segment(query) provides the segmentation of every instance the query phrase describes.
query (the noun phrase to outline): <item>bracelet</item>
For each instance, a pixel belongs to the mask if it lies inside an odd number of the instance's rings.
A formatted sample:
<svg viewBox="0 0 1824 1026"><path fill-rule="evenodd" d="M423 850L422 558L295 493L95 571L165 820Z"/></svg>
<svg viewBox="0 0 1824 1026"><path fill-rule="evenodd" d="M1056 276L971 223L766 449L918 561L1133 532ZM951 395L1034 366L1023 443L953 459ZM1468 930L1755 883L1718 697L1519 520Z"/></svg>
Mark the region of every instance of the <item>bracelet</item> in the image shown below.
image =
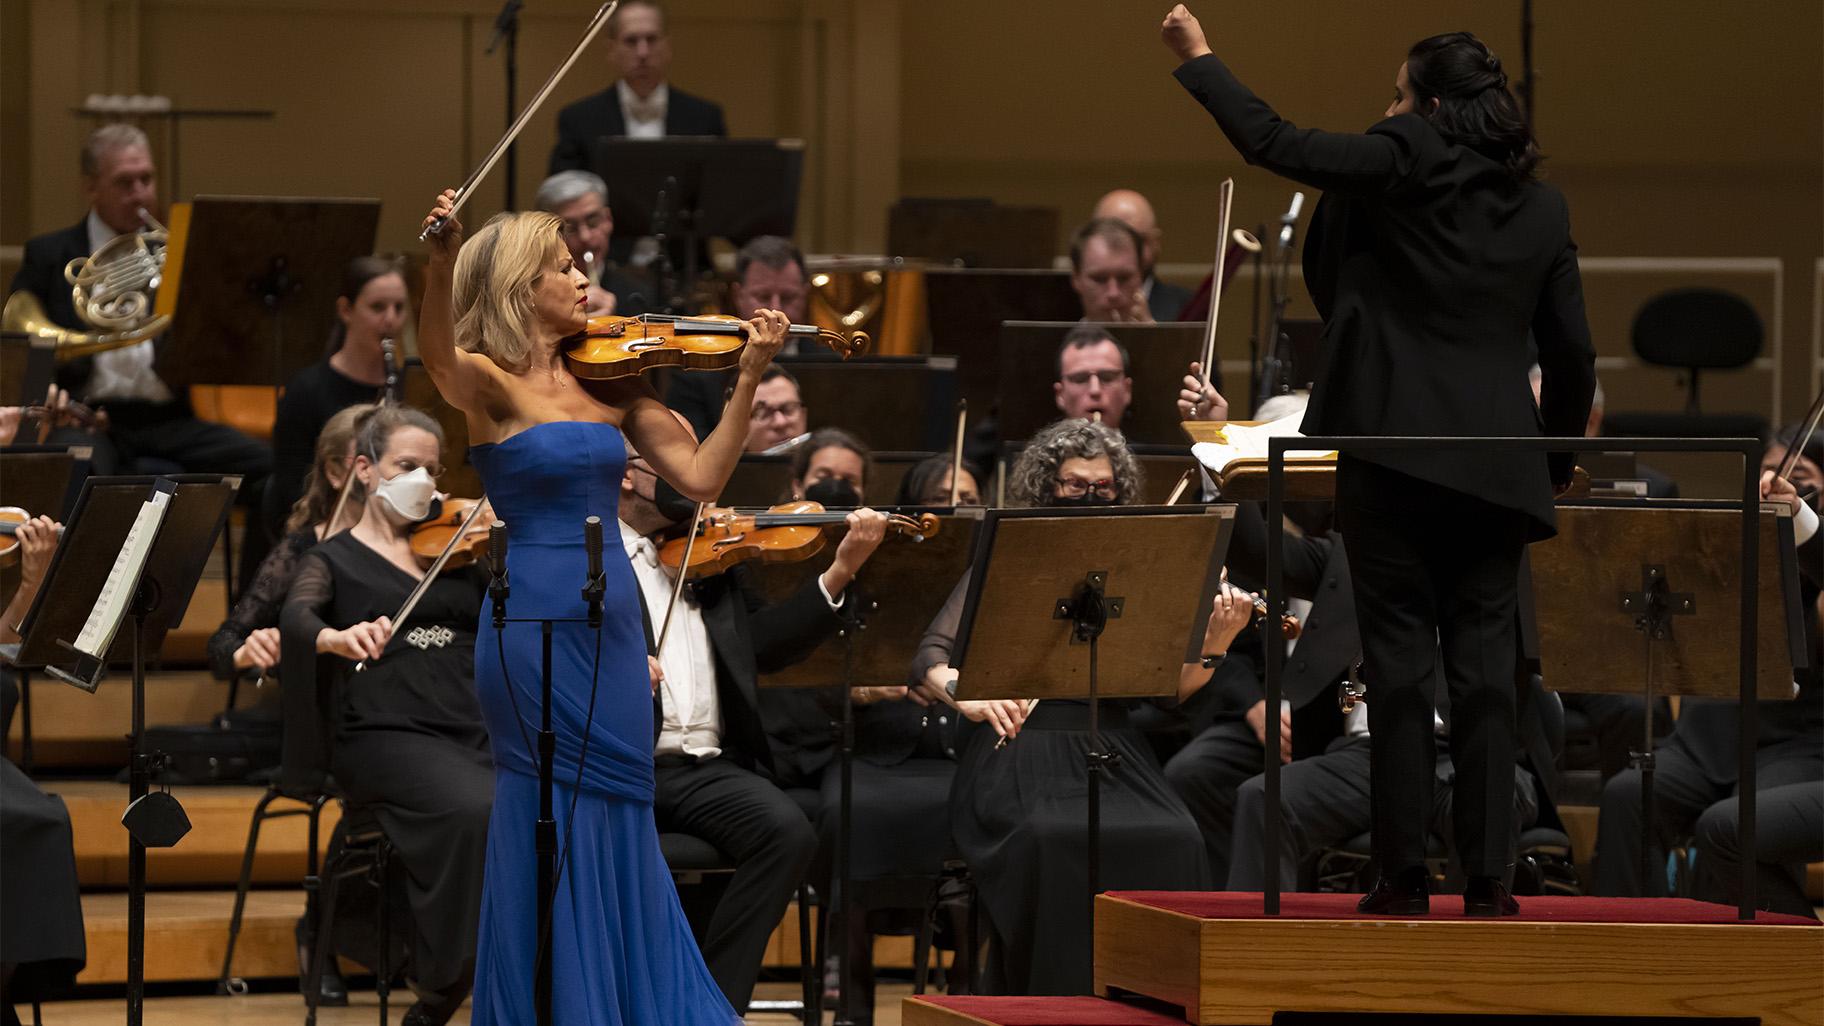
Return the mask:
<svg viewBox="0 0 1824 1026"><path fill-rule="evenodd" d="M1205 669L1214 669L1221 664L1226 657L1226 653L1216 653L1214 654L1204 654L1201 658L1201 666Z"/></svg>

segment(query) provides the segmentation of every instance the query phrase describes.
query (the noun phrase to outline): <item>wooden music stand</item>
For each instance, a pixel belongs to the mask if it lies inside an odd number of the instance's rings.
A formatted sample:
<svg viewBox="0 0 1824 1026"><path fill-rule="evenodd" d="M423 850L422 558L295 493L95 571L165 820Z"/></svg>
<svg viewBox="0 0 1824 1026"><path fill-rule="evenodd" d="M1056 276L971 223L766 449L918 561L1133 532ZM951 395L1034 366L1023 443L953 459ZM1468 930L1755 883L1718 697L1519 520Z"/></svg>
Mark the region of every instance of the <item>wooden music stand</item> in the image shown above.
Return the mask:
<svg viewBox="0 0 1824 1026"><path fill-rule="evenodd" d="M155 309L174 316L169 336L159 350L158 373L175 388L196 384L283 386L295 373L321 359L335 319L335 301L349 260L373 252L381 202L361 199L200 196L193 203L173 206L166 274Z"/></svg>
<svg viewBox="0 0 1824 1026"><path fill-rule="evenodd" d="M1131 400L1119 429L1130 443L1181 445L1184 437L1176 401L1190 363L1201 358L1205 329L1199 323L1165 323L1161 324L1099 324L1130 353L1129 375L1133 382ZM999 379L1002 383L1000 413L1001 437L1022 440L1063 415L1056 404L1053 386L1058 346L1078 322L1012 320L1001 323L999 335ZM1222 387L1219 371L1214 378L1218 390Z"/></svg>
<svg viewBox="0 0 1824 1026"><path fill-rule="evenodd" d="M1580 692L1642 694L1645 711L1644 734L1631 762L1641 772L1642 818L1641 879L1651 878L1653 842L1654 700L1664 694L1738 699L1742 514L1739 504L1641 500L1593 500L1557 506L1558 536L1530 547L1542 674L1547 686ZM1763 504L1760 519L1758 621L1770 629L1758 631L1755 691L1764 702L1790 700L1796 693L1792 670L1808 664L1791 515L1785 504Z"/></svg>
<svg viewBox="0 0 1824 1026"><path fill-rule="evenodd" d="M947 198L906 197L897 201L889 211L888 251L896 256L929 259L971 268L1026 268L1047 266L1056 250L1059 233L1059 211L1054 207L1005 206L986 198Z"/></svg>
<svg viewBox="0 0 1824 1026"><path fill-rule="evenodd" d="M1099 775L1117 759L1103 747L1099 732L1099 700L1103 697L1141 697L1174 694L1183 663L1197 658L1208 608L1217 589L1235 512L1234 505L1187 507L1168 506L986 511L950 664L959 672L954 696L959 700L1020 698L1087 699L1089 708L1086 901L1092 927L1099 884ZM1104 656L1117 671L1103 682L1098 663Z"/></svg>
<svg viewBox="0 0 1824 1026"><path fill-rule="evenodd" d="M1285 462L1285 498L1290 501L1334 501L1337 460L1333 456L1328 458L1287 458ZM1223 468L1209 468L1224 501L1266 501L1268 483L1267 460L1263 458L1243 458L1232 461ZM1257 427L1260 422L1237 420L1228 422L1208 421L1182 421L1179 429L1194 442L1222 442L1221 431L1228 423Z"/></svg>

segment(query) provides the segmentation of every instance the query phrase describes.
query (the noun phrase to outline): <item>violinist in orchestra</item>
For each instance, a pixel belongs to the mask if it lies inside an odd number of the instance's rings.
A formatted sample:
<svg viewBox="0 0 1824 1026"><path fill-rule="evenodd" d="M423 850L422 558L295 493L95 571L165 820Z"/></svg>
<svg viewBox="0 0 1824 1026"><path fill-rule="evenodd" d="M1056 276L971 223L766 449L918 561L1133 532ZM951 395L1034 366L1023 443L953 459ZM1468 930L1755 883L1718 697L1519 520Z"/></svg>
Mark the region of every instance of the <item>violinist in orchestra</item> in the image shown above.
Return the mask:
<svg viewBox="0 0 1824 1026"><path fill-rule="evenodd" d="M586 381L572 373L564 341L586 330L587 280L563 243L560 219L542 212L497 215L466 242L451 189L440 196L426 218L430 255L417 342L420 357L444 400L467 417L470 458L506 528L511 618L578 617L587 609L580 593L593 559L602 567L602 622L560 622L553 627L555 787L565 871L557 885L552 946L555 1020L732 1024L738 1018L698 951L659 851L654 815L652 678L637 579L623 551L594 549L586 517L613 529L629 442L651 470L687 499L713 501L734 471L748 433L742 418L725 421L699 443L637 374ZM488 622L477 644L477 683L495 762L495 806L488 842L473 1020L479 1026L532 1020L536 934L533 894L537 861L532 839L538 804L537 754L529 743L542 681L541 633L536 622L515 622L496 632ZM738 370L729 401L736 410L751 406L760 375L784 342L790 322L780 311L756 310L738 324L741 345L729 353ZM627 963L636 951L643 965L665 966L661 979Z"/></svg>
<svg viewBox="0 0 1824 1026"><path fill-rule="evenodd" d="M732 310L779 309L795 324L809 324L810 281L803 254L791 240L777 236L758 236L742 246L736 255ZM806 420L797 382L783 367L774 367L764 379L753 409L749 451L761 452L804 434ZM725 371L674 374L666 394L667 403L689 419L699 436L706 436L723 414L730 377ZM783 353L815 352L815 348L805 341L789 340ZM774 381L779 374L787 380Z"/></svg>
<svg viewBox="0 0 1824 1026"><path fill-rule="evenodd" d="M233 474L242 477L240 499L256 510L273 461L269 447L233 428L197 418L185 392L175 391L155 371L156 350L168 341L164 337L58 363L58 383L85 406L108 415L105 429L67 439L74 444L93 444L92 466L97 475L188 472ZM64 271L71 260L89 257L117 236L144 231L158 212L157 175L150 144L143 130L123 122L100 125L86 137L79 156L81 188L90 209L72 226L27 240L20 267L7 291L32 293L54 324L79 333L96 330L79 317ZM249 531L241 550L240 580L245 585L268 548L264 531Z"/></svg>
<svg viewBox="0 0 1824 1026"><path fill-rule="evenodd" d="M1306 435L1393 436L1580 436L1590 407L1594 360L1566 202L1558 190L1537 180L1539 150L1495 53L1469 32L1421 39L1397 61L1383 118L1360 135L1300 128L1282 119L1216 56L1199 20L1180 3L1163 20L1162 40L1180 64L1174 75L1248 162L1323 191L1304 252L1305 279L1326 326L1327 358L1302 426ZM1337 487L1337 521L1348 543L1372 726L1373 837L1379 881L1359 903L1364 914L1418 915L1430 910L1425 855L1434 786L1433 674L1440 652L1453 715L1449 739L1457 786L1455 835L1465 874L1464 912L1481 917L1517 914L1507 881L1514 861L1513 771L1516 737L1517 571L1526 544L1554 534L1553 496L1572 480L1570 454L1362 449L1341 454ZM1535 348L1543 377L1536 407L1526 381Z"/></svg>
<svg viewBox="0 0 1824 1026"><path fill-rule="evenodd" d="M945 702L973 724L956 744L958 764L950 798L951 832L977 883L991 941L986 974L992 993L1069 994L1082 993L1091 977L1089 930L1081 892L1087 864L1083 830L1087 773L1082 756L1087 739L1089 705L1083 700L1047 700L1036 705L1014 700L955 701L958 672L949 665L968 587L961 581L926 633L914 660L909 699L925 706ZM1103 745L1119 755L1119 763L1102 777L1102 886L1111 889L1207 889L1211 882L1198 823L1165 779L1148 742L1131 723L1129 700L1102 699L1099 715ZM1120 435L1111 428L1081 419L1051 424L1032 438L1009 473L1009 504L1026 507L1111 506L1136 503L1142 493L1142 470ZM1249 597L1224 583L1204 626L1202 652L1219 661L1254 612Z"/></svg>
<svg viewBox="0 0 1824 1026"><path fill-rule="evenodd" d="M952 456L936 455L927 458L914 465L902 480L897 504L904 506L950 506L955 491L955 506L982 506L981 473L973 464L965 460L958 465Z"/></svg>
<svg viewBox="0 0 1824 1026"><path fill-rule="evenodd" d="M305 487L305 476L313 465L318 435L337 410L379 401L388 383L389 369L383 340L393 340L396 346L391 373L397 374L404 361L402 334L408 313L409 297L402 263L379 256L360 256L345 266L336 301L336 319L323 359L292 376L279 399L273 425L274 470L264 497L265 528L275 540L282 538L284 527Z"/></svg>
<svg viewBox="0 0 1824 1026"><path fill-rule="evenodd" d="M779 603L765 603L750 572L742 565L691 581L673 607L677 568L661 563L660 548L693 507L661 505L655 469L629 445L620 486L619 541L633 570L646 616L645 630L654 641L662 674L652 707L656 818L661 829L704 838L735 863L737 869L699 929L703 956L730 1004L740 1013L748 1006L769 939L816 852L817 837L801 808L783 793L782 786L803 786L801 766L776 764L766 727L776 695L758 688L758 677L804 659L842 626L854 576L884 538L885 516L867 508L848 512L845 534L829 568ZM827 738L831 715L814 713L814 728Z"/></svg>
<svg viewBox="0 0 1824 1026"><path fill-rule="evenodd" d="M808 437L808 408L803 400L798 381L788 370L775 364L764 372L751 405L745 448L746 452L766 454L787 451ZM674 379L673 394L677 394L677 385Z"/></svg>
<svg viewBox="0 0 1824 1026"><path fill-rule="evenodd" d="M261 673L276 670L279 660L279 618L299 557L327 537L363 518L366 502L365 490L348 480L356 449L355 438L366 417L379 407L366 401L335 411L317 434L314 458L303 479L303 490L282 526L280 540L262 562L251 586L238 596L236 604L207 644L210 670L217 679L227 680L237 672L251 671ZM339 503L342 511L333 524L329 522Z"/></svg>
<svg viewBox="0 0 1824 1026"><path fill-rule="evenodd" d="M366 500L359 520L301 556L281 614L282 696L288 736L312 738L323 747L322 767L332 773L346 806L374 815L392 844L412 915L409 937L411 984L418 997L405 1021L415 1026L446 1023L468 994L474 974L483 867L495 775L475 685L474 640L487 575L477 565L445 570L431 582L405 624L391 621L427 571L426 561L412 549L412 527L429 514L443 463L441 428L428 415L407 406L386 406L369 414L356 436L352 472ZM299 771L288 754L287 773Z"/></svg>
<svg viewBox="0 0 1824 1026"><path fill-rule="evenodd" d="M1096 217L1085 223L1073 235L1069 251L1071 267L1070 284L1082 303L1084 321L1154 323L1144 290L1145 278L1143 267L1144 239L1127 222L1110 217Z"/></svg>
<svg viewBox="0 0 1824 1026"><path fill-rule="evenodd" d="M1115 189L1105 194L1097 203L1091 216L1095 218L1111 218L1126 222L1142 239L1141 268L1143 276L1141 290L1153 320L1161 322L1175 321L1192 297L1191 292L1181 286L1160 281L1156 274L1162 232L1158 225L1153 207L1144 195L1132 189Z"/></svg>
<svg viewBox="0 0 1824 1026"><path fill-rule="evenodd" d="M541 183L534 199L535 208L562 218L564 241L574 262L582 268L590 283L586 311L590 317L608 315L632 316L651 311L650 288L641 285L637 279L612 264L609 254L614 225L606 183L597 175L582 169L556 172Z"/></svg>

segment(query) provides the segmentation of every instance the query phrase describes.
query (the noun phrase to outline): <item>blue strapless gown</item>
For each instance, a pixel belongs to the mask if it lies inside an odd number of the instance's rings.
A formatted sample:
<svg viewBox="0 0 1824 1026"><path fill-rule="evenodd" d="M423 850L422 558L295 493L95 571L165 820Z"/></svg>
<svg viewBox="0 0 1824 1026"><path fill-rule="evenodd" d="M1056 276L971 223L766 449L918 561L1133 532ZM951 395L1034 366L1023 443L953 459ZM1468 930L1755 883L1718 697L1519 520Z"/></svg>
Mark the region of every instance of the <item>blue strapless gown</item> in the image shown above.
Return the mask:
<svg viewBox="0 0 1824 1026"><path fill-rule="evenodd" d="M638 586L620 541L616 509L625 460L622 436L613 425L559 422L537 425L500 443L471 446L470 456L509 535L510 618L581 617L586 612L579 592L587 574L582 525L587 515L602 517L607 585L603 624L598 634L583 624L558 624L553 643L553 721L557 739L554 799L562 873L554 908L554 1021L569 1026L724 1025L740 1021L705 967L659 848L653 808L652 704ZM537 728L540 714L541 640L538 624L510 624L505 633L505 676L489 608L483 607L479 626L474 673L496 766L495 802L490 824L471 1020L477 1026L524 1026L534 1021L533 984L536 926ZM584 738L594 680L595 709Z"/></svg>

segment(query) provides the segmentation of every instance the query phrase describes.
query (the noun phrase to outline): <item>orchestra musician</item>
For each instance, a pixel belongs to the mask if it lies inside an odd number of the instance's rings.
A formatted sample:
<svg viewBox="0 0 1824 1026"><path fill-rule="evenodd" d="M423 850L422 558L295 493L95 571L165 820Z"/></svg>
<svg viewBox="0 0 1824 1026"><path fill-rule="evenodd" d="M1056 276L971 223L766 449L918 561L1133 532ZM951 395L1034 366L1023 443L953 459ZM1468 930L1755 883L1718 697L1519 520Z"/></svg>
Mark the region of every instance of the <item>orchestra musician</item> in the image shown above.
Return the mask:
<svg viewBox="0 0 1824 1026"><path fill-rule="evenodd" d="M561 340L584 329L587 281L562 242L560 219L543 212L497 215L465 243L449 189L425 219L431 251L418 336L419 354L444 400L466 415L473 462L507 528L513 618L576 617L587 572L585 517L614 525L627 442L684 497L713 501L732 473L747 435L746 422L727 420L699 444L638 377L583 384L566 368ZM551 941L554 1018L562 1022L733 1023L738 1018L699 954L658 847L653 808L652 687L636 577L624 553L601 558L605 587L601 628L565 622L554 626L555 796L565 871L557 886ZM496 764L495 807L489 835L473 1017L477 1026L531 1021L536 950L533 828L538 799L537 760L526 719L540 709L541 649L538 624L522 622L481 632L476 679ZM788 323L784 313L753 311L730 402L739 410L750 407L760 374L783 343Z"/></svg>
<svg viewBox="0 0 1824 1026"><path fill-rule="evenodd" d="M324 358L294 375L279 398L272 430L274 469L263 500L266 529L276 542L305 487L305 477L314 462L319 432L336 412L348 407L376 402L386 387L389 373L382 340L401 339L410 298L400 262L372 255L353 258L344 270L336 302L337 320Z"/></svg>
<svg viewBox="0 0 1824 1026"><path fill-rule="evenodd" d="M866 444L852 434L839 428L825 427L811 433L809 437L792 451L790 497L794 499L807 499L832 508L848 508L860 506L865 501L868 474L871 467L871 451Z"/></svg>
<svg viewBox="0 0 1824 1026"><path fill-rule="evenodd" d="M1581 436L1594 382L1592 352L1565 199L1534 176L1539 153L1497 58L1468 32L1436 36L1415 43L1398 68L1386 117L1362 135L1295 128L1246 88L1213 52L1197 19L1179 3L1161 25L1163 41L1181 63L1175 77L1208 112L1246 161L1324 191L1305 249L1305 277L1326 327L1329 356L1303 424L1306 435ZM1341 454L1337 489L1339 526L1347 540L1369 686L1377 884L1359 905L1366 914L1423 914L1430 908L1424 858L1433 787L1433 664L1441 646L1453 713L1449 746L1457 775L1455 834L1466 874L1464 912L1474 915L1516 914L1506 879L1512 865L1517 571L1526 543L1554 533L1553 497L1572 477L1569 454L1365 450ZM1543 374L1539 407L1532 402L1526 377L1534 345Z"/></svg>
<svg viewBox="0 0 1824 1026"><path fill-rule="evenodd" d="M951 506L953 468L960 471L956 485L956 506L982 506L979 471L965 459L957 469L951 456L935 455L922 460L913 466L902 480L898 501L898 505L931 506Z"/></svg>
<svg viewBox="0 0 1824 1026"><path fill-rule="evenodd" d="M1091 216L1095 218L1113 218L1127 223L1142 238L1141 268L1143 279L1141 290L1153 320L1161 322L1175 321L1192 297L1190 291L1180 286L1158 280L1156 270L1162 233L1158 226L1153 207L1144 195L1132 189L1115 189L1105 194L1097 203Z"/></svg>
<svg viewBox="0 0 1824 1026"><path fill-rule="evenodd" d="M441 572L397 631L391 619L428 569L412 548L411 527L428 515L443 466L441 428L427 414L395 404L371 412L357 431L352 472L367 499L358 522L309 549L298 561L281 616L281 655L288 736L299 736L300 725L316 725L327 765L348 807L372 813L393 845L413 919L409 942L412 986L418 998L404 1020L410 1026L437 1026L449 1020L467 996L473 979L484 858L493 791L493 767L475 686L474 639L486 576L477 565Z"/></svg>
<svg viewBox="0 0 1824 1026"><path fill-rule="evenodd" d="M1150 323L1154 321L1143 290L1145 278L1142 267L1144 240L1127 222L1110 217L1096 217L1082 225L1073 236L1070 248L1071 275L1070 284L1082 303L1084 320L1095 322L1127 322Z"/></svg>
<svg viewBox="0 0 1824 1026"><path fill-rule="evenodd" d="M991 940L986 976L991 993L1070 994L1083 992L1090 978L1089 928L1080 885L1087 875L1084 836L1088 702L1051 699L1032 707L1014 700L957 701L951 696L959 674L950 664L967 588L967 580L959 583L921 641L907 698L921 704L948 703L976 726L960 740L950 804L952 834L976 881ZM1210 884L1202 837L1188 809L1168 784L1147 742L1130 724L1127 700L1101 699L1100 741L1120 759L1102 778L1103 888L1207 889ZM1116 431L1090 421L1065 420L1047 427L1032 438L1010 471L1008 493L1015 506L1090 506L1133 504L1142 493L1141 468ZM1247 596L1224 584L1203 633L1205 657L1220 658L1253 613ZM1018 738L997 750L999 736Z"/></svg>
<svg viewBox="0 0 1824 1026"><path fill-rule="evenodd" d="M1056 377L1053 387L1056 404L1065 419L1093 419L1119 431L1132 396L1133 382L1129 375L1130 357L1127 348L1101 324L1085 323L1072 328L1060 342L1055 361Z"/></svg>

